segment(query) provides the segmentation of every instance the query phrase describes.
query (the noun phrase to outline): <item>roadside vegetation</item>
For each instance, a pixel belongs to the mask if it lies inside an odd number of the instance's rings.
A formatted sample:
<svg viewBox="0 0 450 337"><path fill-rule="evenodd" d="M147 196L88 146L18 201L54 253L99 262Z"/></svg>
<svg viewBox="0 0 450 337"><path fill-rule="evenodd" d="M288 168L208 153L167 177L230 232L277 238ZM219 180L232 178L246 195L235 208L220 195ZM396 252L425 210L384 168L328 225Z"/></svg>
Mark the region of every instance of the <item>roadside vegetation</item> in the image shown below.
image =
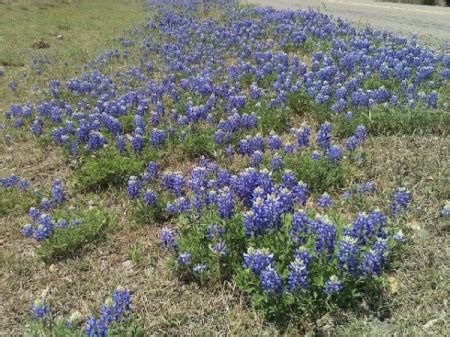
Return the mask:
<svg viewBox="0 0 450 337"><path fill-rule="evenodd" d="M432 50L411 39L369 29L356 30L350 23L312 11L283 11L245 6L233 1L166 3L162 1L18 1L0 2L2 45L0 49L1 140L0 195L0 296L0 331L33 336L64 335L112 336L158 334L230 334L237 335L312 334L422 334L445 335L448 331L448 281L449 157L450 56L447 51Z"/></svg>

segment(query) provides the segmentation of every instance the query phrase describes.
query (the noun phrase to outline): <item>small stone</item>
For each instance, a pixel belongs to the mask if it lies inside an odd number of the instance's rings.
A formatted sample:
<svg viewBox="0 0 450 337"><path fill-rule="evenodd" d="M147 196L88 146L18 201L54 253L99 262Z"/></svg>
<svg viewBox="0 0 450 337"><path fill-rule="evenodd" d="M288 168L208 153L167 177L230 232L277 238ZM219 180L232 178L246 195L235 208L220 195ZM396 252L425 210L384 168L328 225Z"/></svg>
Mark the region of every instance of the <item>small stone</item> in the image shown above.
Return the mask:
<svg viewBox="0 0 450 337"><path fill-rule="evenodd" d="M127 260L123 262L123 266L124 268L130 270L128 269L132 269L134 266L134 262L130 260Z"/></svg>
<svg viewBox="0 0 450 337"><path fill-rule="evenodd" d="M392 294L396 294L398 291L398 283L397 279L393 276L388 276L387 281L388 279L389 288L389 292Z"/></svg>
<svg viewBox="0 0 450 337"><path fill-rule="evenodd" d="M62 40L63 39L63 35L60 34L56 36L56 38Z"/></svg>

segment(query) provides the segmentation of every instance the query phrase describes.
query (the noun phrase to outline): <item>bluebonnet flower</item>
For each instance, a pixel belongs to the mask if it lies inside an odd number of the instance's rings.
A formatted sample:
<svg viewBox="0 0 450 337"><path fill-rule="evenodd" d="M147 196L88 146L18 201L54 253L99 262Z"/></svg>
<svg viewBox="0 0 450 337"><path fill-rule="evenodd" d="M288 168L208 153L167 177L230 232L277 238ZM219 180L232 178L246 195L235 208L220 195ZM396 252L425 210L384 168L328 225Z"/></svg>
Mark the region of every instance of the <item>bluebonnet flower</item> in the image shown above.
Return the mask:
<svg viewBox="0 0 450 337"><path fill-rule="evenodd" d="M156 193L151 190L147 190L144 194L143 197L144 203L148 206L154 206L156 203L157 198Z"/></svg>
<svg viewBox="0 0 450 337"><path fill-rule="evenodd" d="M193 270L194 273L202 274L208 269L208 265L205 263L203 264L198 264L194 265L192 270Z"/></svg>
<svg viewBox="0 0 450 337"><path fill-rule="evenodd" d="M244 264L244 268L250 269L254 274L259 275L262 271L268 267L273 265L274 261L273 255L266 249L259 249L255 250L255 249L251 247L246 251L248 252L243 254Z"/></svg>
<svg viewBox="0 0 450 337"><path fill-rule="evenodd" d="M311 159L315 161L317 161L321 159L321 155L320 152L316 151L313 151L311 154Z"/></svg>
<svg viewBox="0 0 450 337"><path fill-rule="evenodd" d="M205 238L208 239L218 238L222 237L225 232L225 228L223 226L216 224L211 224L209 225L208 226L205 234Z"/></svg>
<svg viewBox="0 0 450 337"><path fill-rule="evenodd" d="M294 258L301 261L308 267L310 266L314 258L313 256L306 247L302 246L301 246L295 251Z"/></svg>
<svg viewBox="0 0 450 337"><path fill-rule="evenodd" d="M358 107L365 107L365 108L369 107L369 98L368 94L362 89L360 87L357 91L353 92L351 96L351 100L352 104Z"/></svg>
<svg viewBox="0 0 450 337"><path fill-rule="evenodd" d="M251 159L252 157L252 166L258 166L263 160L264 159L263 154L261 151L258 150L253 153Z"/></svg>
<svg viewBox="0 0 450 337"><path fill-rule="evenodd" d="M221 190L220 190L217 196L216 204L219 212L219 216L223 219L230 218L233 214L233 212L235 204L233 194L230 189L229 187L225 187Z"/></svg>
<svg viewBox="0 0 450 337"><path fill-rule="evenodd" d="M258 236L270 229L279 227L281 222L281 217L283 213L283 205L279 198L274 194L268 194L266 198L258 197L252 202L251 210L244 214L244 226L247 236Z"/></svg>
<svg viewBox="0 0 450 337"><path fill-rule="evenodd" d="M176 232L166 227L164 227L161 232L160 237L161 243L164 248L170 248L176 251L177 251L178 248L176 240L177 235Z"/></svg>
<svg viewBox="0 0 450 337"><path fill-rule="evenodd" d="M308 284L308 276L307 265L303 260L299 259L295 259L288 267L289 272L287 278L287 290L290 292L294 292L300 289L306 288Z"/></svg>
<svg viewBox="0 0 450 337"><path fill-rule="evenodd" d="M183 175L179 172L175 172L173 173L168 173L163 175L162 177L161 184L164 188L168 190L176 197L180 196L184 193L185 181Z"/></svg>
<svg viewBox="0 0 450 337"><path fill-rule="evenodd" d="M326 192L322 194L317 201L317 206L323 208L330 208L332 205L332 200L328 193L327 194Z"/></svg>
<svg viewBox="0 0 450 337"><path fill-rule="evenodd" d="M272 131L268 137L268 149L272 151L275 151L280 149L283 147L283 143L281 138L275 133Z"/></svg>
<svg viewBox="0 0 450 337"><path fill-rule="evenodd" d="M402 230L399 230L398 232L393 235L393 239L398 242L403 242L405 239L405 237Z"/></svg>
<svg viewBox="0 0 450 337"><path fill-rule="evenodd" d="M326 252L329 258L333 252L335 247L336 233L336 229L332 223L325 217L316 216L312 225L316 238L315 245L315 251L319 253Z"/></svg>
<svg viewBox="0 0 450 337"><path fill-rule="evenodd" d="M125 137L124 137L120 135L116 137L116 140L115 145L117 149L120 153L124 153L126 148L126 142Z"/></svg>
<svg viewBox="0 0 450 337"><path fill-rule="evenodd" d="M49 200L48 198L43 198L40 203L39 206L40 209L46 211L47 211L53 208L54 207L54 203L53 200Z"/></svg>
<svg viewBox="0 0 450 337"><path fill-rule="evenodd" d="M224 131L220 129L214 132L214 142L219 145L221 145L226 144L230 142L232 138L232 133L227 131Z"/></svg>
<svg viewBox="0 0 450 337"><path fill-rule="evenodd" d="M330 123L328 122L324 122L320 127L316 137L316 141L317 145L323 149L328 149L331 145L331 134L332 128Z"/></svg>
<svg viewBox="0 0 450 337"><path fill-rule="evenodd" d="M344 118L347 120L349 120L353 119L354 115L352 111L348 111L344 114Z"/></svg>
<svg viewBox="0 0 450 337"><path fill-rule="evenodd" d="M86 322L85 324L86 324L84 331L87 336L92 337L106 337L107 335L108 328L102 321L97 319L95 316L91 316Z"/></svg>
<svg viewBox="0 0 450 337"><path fill-rule="evenodd" d="M228 254L228 250L227 246L224 241L220 241L210 245L210 248L213 253L219 255L219 256L223 256Z"/></svg>
<svg viewBox="0 0 450 337"><path fill-rule="evenodd" d="M360 266L360 269L363 276L368 277L376 276L380 274L382 269L384 260L382 251L377 251L372 249L362 255Z"/></svg>
<svg viewBox="0 0 450 337"><path fill-rule="evenodd" d="M337 257L338 261L338 268L343 269L347 271L352 274L356 272L357 265L358 261L359 250L357 244L357 240L349 236L345 236L339 243L339 249Z"/></svg>
<svg viewBox="0 0 450 337"><path fill-rule="evenodd" d="M160 167L158 163L152 161L147 164L147 171L149 180L153 180L156 179L159 173L159 169Z"/></svg>
<svg viewBox="0 0 450 337"><path fill-rule="evenodd" d="M32 225L31 224L27 224L23 226L21 230L21 234L26 237L32 237L34 233L34 230Z"/></svg>
<svg viewBox="0 0 450 337"><path fill-rule="evenodd" d="M292 217L292 221L291 234L292 236L296 236L300 234L306 234L308 231L308 225L309 221L308 216L306 212L302 210L299 211L294 213Z"/></svg>
<svg viewBox="0 0 450 337"><path fill-rule="evenodd" d="M264 293L270 296L276 296L282 293L282 280L280 275L271 267L267 267L266 269L262 271L260 275L260 279L261 287Z"/></svg>
<svg viewBox="0 0 450 337"><path fill-rule="evenodd" d="M31 207L28 212L27 214L34 220L36 220L40 217L41 213L40 210L34 207Z"/></svg>
<svg viewBox="0 0 450 337"><path fill-rule="evenodd" d="M61 85L59 80L51 80L49 83L49 89L52 95L56 98L59 96L60 92L60 85Z"/></svg>
<svg viewBox="0 0 450 337"><path fill-rule="evenodd" d="M165 212L169 214L175 214L177 212L177 208L176 205L170 202L169 201L166 205Z"/></svg>
<svg viewBox="0 0 450 337"><path fill-rule="evenodd" d="M48 320L50 317L52 310L49 306L45 304L44 300L39 300L39 299L34 302L34 303L32 307L33 318L36 320Z"/></svg>
<svg viewBox="0 0 450 337"><path fill-rule="evenodd" d="M142 136L142 135L137 134L131 137L131 142L133 150L133 151L137 153L142 151L144 147L144 139Z"/></svg>
<svg viewBox="0 0 450 337"><path fill-rule="evenodd" d="M33 134L33 135L38 136L42 134L42 132L44 125L43 121L40 119L35 119L32 123L30 129Z"/></svg>
<svg viewBox="0 0 450 337"><path fill-rule="evenodd" d="M402 209L406 209L409 206L411 197L411 193L404 188L399 188L396 193L395 193L393 202L391 206L391 210L394 215L398 214Z"/></svg>
<svg viewBox="0 0 450 337"><path fill-rule="evenodd" d="M288 188L284 187L283 188L279 188L275 193L277 204L279 211L283 212L284 213L288 213L292 211L294 201L293 197L293 193Z"/></svg>
<svg viewBox="0 0 450 337"><path fill-rule="evenodd" d="M350 151L354 151L359 145L359 141L357 137L356 136L352 136L348 138L345 145L347 150Z"/></svg>
<svg viewBox="0 0 450 337"><path fill-rule="evenodd" d="M340 199L346 200L350 199L353 196L351 192L349 191L346 191L342 192L340 196L342 198Z"/></svg>
<svg viewBox="0 0 450 337"><path fill-rule="evenodd" d="M281 178L282 184L284 187L291 188L296 185L297 185L297 180L292 170L285 170L282 175Z"/></svg>
<svg viewBox="0 0 450 337"><path fill-rule="evenodd" d="M342 159L343 157L342 148L338 146L330 146L327 150L326 148L325 154L326 158L334 165L338 164Z"/></svg>
<svg viewBox="0 0 450 337"><path fill-rule="evenodd" d="M89 150L93 151L97 150L101 148L106 144L106 140L105 138L100 132L96 131L91 131L89 134L88 140L87 147Z"/></svg>
<svg viewBox="0 0 450 337"><path fill-rule="evenodd" d="M427 97L427 102L429 107L432 108L437 108L438 104L438 95L436 91L434 89Z"/></svg>
<svg viewBox="0 0 450 337"><path fill-rule="evenodd" d="M13 174L12 176L6 177L0 179L0 186L4 188L10 188L14 187L20 183L21 179L15 175Z"/></svg>
<svg viewBox="0 0 450 337"><path fill-rule="evenodd" d="M276 154L272 157L271 162L271 169L274 171L278 171L282 169L283 169L284 164L283 159L282 157Z"/></svg>
<svg viewBox="0 0 450 337"><path fill-rule="evenodd" d="M233 156L234 152L235 152L234 147L230 145L230 146L225 147L224 152L227 157L229 157Z"/></svg>
<svg viewBox="0 0 450 337"><path fill-rule="evenodd" d="M100 337L107 337L109 327L111 323L118 322L125 319L127 314L131 311L131 306L132 302L131 298L131 294L129 290L121 287L118 287L113 293L111 298L101 305L100 310L100 316L98 319L93 315L87 320L84 331L87 336Z"/></svg>
<svg viewBox="0 0 450 337"><path fill-rule="evenodd" d="M131 176L128 180L127 186L127 190L128 194L131 199L136 199L138 196L140 192L141 187L141 183L136 176Z"/></svg>
<svg viewBox="0 0 450 337"><path fill-rule="evenodd" d="M354 136L357 138L360 143L364 142L365 141L367 137L367 133L366 129L364 125L358 125L355 130Z"/></svg>
<svg viewBox="0 0 450 337"><path fill-rule="evenodd" d="M299 129L295 131L296 138L297 144L300 148L304 148L309 146L310 130L310 128L306 126L304 126Z"/></svg>
<svg viewBox="0 0 450 337"><path fill-rule="evenodd" d="M374 182L370 180L369 181L357 185L356 189L357 193L363 194L367 193L368 194L373 193L375 189Z"/></svg>
<svg viewBox="0 0 450 337"><path fill-rule="evenodd" d="M295 145L295 144L289 142L284 145L283 150L284 154L291 154L295 153L297 149Z"/></svg>
<svg viewBox="0 0 450 337"><path fill-rule="evenodd" d="M183 266L189 266L192 262L191 260L192 254L188 252L183 252L182 254L181 252L178 258L178 262Z"/></svg>
<svg viewBox="0 0 450 337"><path fill-rule="evenodd" d="M53 201L57 203L61 203L65 201L66 199L65 191L64 190L61 180L57 179L55 180L54 180L51 187L52 199Z"/></svg>
<svg viewBox="0 0 450 337"><path fill-rule="evenodd" d="M53 234L54 228L54 224L52 218L47 214L40 214L39 218L36 221L36 226L33 231L33 236L36 240L40 241L45 239L49 237Z"/></svg>
<svg viewBox="0 0 450 337"><path fill-rule="evenodd" d="M342 284L337 277L337 276L334 275L330 277L330 279L325 282L325 286L324 289L325 293L329 295L339 292L343 289L343 285Z"/></svg>
<svg viewBox="0 0 450 337"><path fill-rule="evenodd" d="M160 130L154 128L150 136L150 142L153 146L157 146L163 144L166 138L166 135L164 131Z"/></svg>
<svg viewBox="0 0 450 337"><path fill-rule="evenodd" d="M191 208L191 204L189 200L185 197L182 196L182 197L177 198L175 201L175 208L177 212L182 213L189 211Z"/></svg>

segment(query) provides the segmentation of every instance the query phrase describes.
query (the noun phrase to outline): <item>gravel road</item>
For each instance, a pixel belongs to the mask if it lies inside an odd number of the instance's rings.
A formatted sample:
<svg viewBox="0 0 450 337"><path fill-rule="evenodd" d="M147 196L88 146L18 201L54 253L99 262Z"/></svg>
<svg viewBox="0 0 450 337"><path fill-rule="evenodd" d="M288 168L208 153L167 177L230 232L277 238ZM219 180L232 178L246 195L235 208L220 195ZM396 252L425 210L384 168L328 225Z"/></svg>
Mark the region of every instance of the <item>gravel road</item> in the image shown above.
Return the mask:
<svg viewBox="0 0 450 337"><path fill-rule="evenodd" d="M434 47L440 47L450 42L450 7L438 7L414 5L394 3L377 2L373 0L280 0L276 1L264 0L249 0L248 3L266 6L270 6L279 9L315 9L333 15L335 18L339 16L361 26L368 25L378 28L390 30L405 36L416 34L421 43Z"/></svg>

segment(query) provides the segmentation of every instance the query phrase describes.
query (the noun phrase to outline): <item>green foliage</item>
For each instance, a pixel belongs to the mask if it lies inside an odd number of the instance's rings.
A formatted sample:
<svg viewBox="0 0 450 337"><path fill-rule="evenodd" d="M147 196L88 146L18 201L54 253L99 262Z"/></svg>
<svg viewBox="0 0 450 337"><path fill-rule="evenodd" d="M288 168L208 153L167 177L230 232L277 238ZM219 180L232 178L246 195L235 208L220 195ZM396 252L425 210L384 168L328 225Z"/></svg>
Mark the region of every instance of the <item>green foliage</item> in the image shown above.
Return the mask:
<svg viewBox="0 0 450 337"><path fill-rule="evenodd" d="M276 80L277 78L277 74L275 73L271 73L271 74L267 76L263 79L258 81L258 86L265 89L269 89Z"/></svg>
<svg viewBox="0 0 450 337"><path fill-rule="evenodd" d="M169 218L168 214L164 211L168 201L168 195L163 193L159 193L155 205L151 206L146 205L142 200L136 201L133 210L132 214L132 218L139 224L146 225L153 225L161 223Z"/></svg>
<svg viewBox="0 0 450 337"><path fill-rule="evenodd" d="M249 73L248 73L241 77L241 83L245 86L250 86L254 81L255 83L255 76L253 74Z"/></svg>
<svg viewBox="0 0 450 337"><path fill-rule="evenodd" d="M239 213L227 220L220 219L215 210L205 211L198 219L182 215L178 220L178 234L177 239L178 249L174 256L179 260L180 255L186 252L190 253L190 263L186 265L176 263L178 273L181 278L188 281L194 280L202 282L228 280L232 278L241 291L247 294L253 307L270 320L284 327L299 317L315 320L325 314L341 309L356 308L363 299L367 304L381 307L384 300L382 294L387 282L384 275L364 278L350 273L338 267L337 253L339 245L337 244L333 254L316 250L316 234L300 233L298 237L292 237L292 215L284 215L280 228L271 230L259 236L246 236L243 232L242 217ZM274 257L273 267L283 280L285 288L289 272L289 268L299 247L312 256L312 261L307 270L308 287L289 292L286 287L279 295L264 293L259 276L243 266L243 254L253 249L267 249ZM336 213L330 212L328 220L336 230L336 243L343 238L344 222ZM345 287L335 294L327 294L324 290L326 282L336 275ZM370 250L377 241L377 237L371 237L365 244L360 246L358 261L361 261L361 257ZM393 257L400 246L390 237L385 258ZM218 255L212 249L217 242L224 242L227 248L225 255ZM224 227L224 234L212 235L208 230L211 224L218 224ZM201 273L194 272L194 265L205 264L209 267ZM307 212L310 219L315 219L315 211L311 210ZM299 237L304 242L301 246L298 241ZM389 234L393 233L391 228Z"/></svg>
<svg viewBox="0 0 450 337"><path fill-rule="evenodd" d="M31 191L22 191L16 188L8 189L0 188L0 216L11 215L16 215L25 212L39 200L39 196Z"/></svg>
<svg viewBox="0 0 450 337"><path fill-rule="evenodd" d="M185 139L181 141L175 145L175 149L177 156L181 159L195 159L201 156L205 156L210 158L214 156L214 152L215 146L213 138L214 130L213 128L206 126L197 126L191 128L187 134Z"/></svg>
<svg viewBox="0 0 450 337"><path fill-rule="evenodd" d="M390 109L386 109L382 107L377 107L368 114L366 114L364 122L369 133L374 135L381 134L412 134L416 133L435 134L450 134L450 115L448 114L423 108L410 109L397 107Z"/></svg>
<svg viewBox="0 0 450 337"><path fill-rule="evenodd" d="M290 107L295 114L302 116L310 114L314 111L314 103L304 90L300 90L293 93L289 93L286 98L286 103L288 107Z"/></svg>
<svg viewBox="0 0 450 337"><path fill-rule="evenodd" d="M265 135L269 134L272 130L280 134L287 131L289 128L289 111L285 109L281 110L265 109L259 109L257 113L259 117L259 129L262 134Z"/></svg>
<svg viewBox="0 0 450 337"><path fill-rule="evenodd" d="M93 208L85 211L76 211L70 214L71 219L80 219L82 222L78 225L71 225L66 228L57 228L51 237L42 242L37 251L38 255L47 263L56 260L72 257L79 253L82 249L87 249L89 245L92 245L101 240L105 237L106 231L113 223L113 218L110 212L104 209L97 208Z"/></svg>
<svg viewBox="0 0 450 337"><path fill-rule="evenodd" d="M320 193L328 191L332 188L337 188L343 186L347 177L351 176L351 166L344 161L338 165L334 165L324 158L317 160L312 160L310 154L299 155L285 157L285 167L293 171L295 174L298 180L305 182L309 187L311 191Z"/></svg>
<svg viewBox="0 0 450 337"><path fill-rule="evenodd" d="M355 117L349 120L342 116L335 117L334 130L337 137L347 137L352 135L356 126L362 124L366 127L368 134L375 135L415 134L435 134L448 135L450 132L450 115L442 112L423 108L409 109L397 107L393 108L376 107L370 111L360 111L355 113Z"/></svg>
<svg viewBox="0 0 450 337"><path fill-rule="evenodd" d="M178 271L182 277L188 280L197 280L201 281L208 280L223 280L230 279L237 265L242 264L242 253L245 247L245 237L242 227L242 218L238 215L226 222L227 230L224 238L227 243L227 255L222 255L213 251L214 245L222 241L220 237L216 236L212 237L207 237L208 229L209 225L223 223L215 210L211 210L202 214L201 218L194 221L186 217L181 216L179 219L179 229L181 234L178 243L180 253L186 252L190 252L192 255L191 265L206 263L208 267L206 271L202 273L196 273L188 266L177 265Z"/></svg>
<svg viewBox="0 0 450 337"><path fill-rule="evenodd" d="M83 324L79 324L75 326L69 327L66 320L62 318L57 319L51 318L47 320L32 321L27 325L25 335L27 337L81 337L86 336L83 331ZM113 337L139 337L144 336L144 331L135 321L129 321L124 323L118 324L116 323L111 325L108 330L108 336Z"/></svg>
<svg viewBox="0 0 450 337"><path fill-rule="evenodd" d="M147 158L144 155L139 157L133 154L125 155L119 153L116 149L107 148L84 159L79 169L74 174L76 188L80 191L94 191L104 189L110 187L119 187L124 186L126 179L130 176L139 174L145 166ZM152 157L152 155L147 157Z"/></svg>
<svg viewBox="0 0 450 337"><path fill-rule="evenodd" d="M133 115L129 114L129 115L122 116L118 118L119 122L120 122L124 133L131 133L134 129L134 120Z"/></svg>

